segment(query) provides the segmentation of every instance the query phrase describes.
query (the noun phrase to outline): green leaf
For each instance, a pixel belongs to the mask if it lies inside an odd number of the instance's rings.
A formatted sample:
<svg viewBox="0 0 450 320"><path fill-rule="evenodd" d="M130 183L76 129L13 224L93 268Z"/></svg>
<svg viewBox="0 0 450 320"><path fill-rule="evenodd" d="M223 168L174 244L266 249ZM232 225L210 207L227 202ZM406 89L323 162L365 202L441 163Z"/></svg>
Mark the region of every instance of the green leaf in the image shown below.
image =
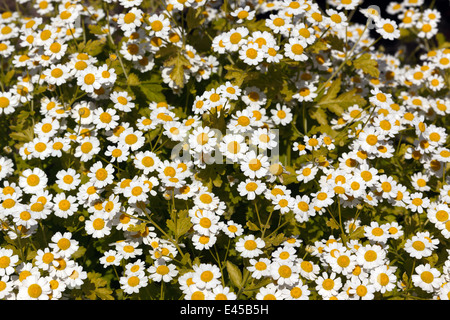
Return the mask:
<svg viewBox="0 0 450 320"><path fill-rule="evenodd" d="M103 31L103 27L99 25L88 25L88 26L90 33L97 35L103 35L106 33Z"/></svg>
<svg viewBox="0 0 450 320"><path fill-rule="evenodd" d="M326 39L329 44L331 48L331 49L343 52L344 50L345 45L344 40L333 34L329 34L326 38Z"/></svg>
<svg viewBox="0 0 450 320"><path fill-rule="evenodd" d="M239 86L241 85L246 77L246 74L244 70L242 70L234 65L225 65L224 68L227 72L224 78L231 81L234 85Z"/></svg>
<svg viewBox="0 0 450 320"><path fill-rule="evenodd" d="M81 44L80 46L80 50L92 56L96 56L103 52L105 44L106 44L106 40L107 39L104 38L97 40L88 40L85 45Z"/></svg>
<svg viewBox="0 0 450 320"><path fill-rule="evenodd" d="M339 226L334 219L329 219L326 223L326 225L332 229L336 230L339 229Z"/></svg>
<svg viewBox="0 0 450 320"><path fill-rule="evenodd" d="M164 89L161 84L157 83L143 83L138 87L137 87L145 96L150 102L159 102L166 101L166 98L162 91Z"/></svg>
<svg viewBox="0 0 450 320"><path fill-rule="evenodd" d="M193 225L189 216L188 215L188 210L181 210L171 214L171 219L166 220L167 226L174 234L176 239L177 239L185 234L191 229L192 225Z"/></svg>
<svg viewBox="0 0 450 320"><path fill-rule="evenodd" d="M328 90L326 95L321 98L317 104L322 107L324 107L338 116L341 116L342 114L347 108L356 104L362 107L366 104L366 100L361 96L357 94L357 89L355 88L341 94L337 96L341 88L341 81L338 77L331 85ZM325 122L320 124L326 124Z"/></svg>
<svg viewBox="0 0 450 320"><path fill-rule="evenodd" d="M114 298L112 295L113 291L111 289L107 288L96 288L94 292L96 296L102 300L114 300Z"/></svg>
<svg viewBox="0 0 450 320"><path fill-rule="evenodd" d="M251 221L247 221L246 226L250 229L248 230L254 231L258 231L260 230L258 226L252 222Z"/></svg>
<svg viewBox="0 0 450 320"><path fill-rule="evenodd" d="M317 54L321 51L325 51L328 50L328 46L327 42L323 39L320 39L311 45L307 47L307 51Z"/></svg>
<svg viewBox="0 0 450 320"><path fill-rule="evenodd" d="M175 85L181 88L185 87L184 86L184 70L191 65L188 59L184 56L178 53L176 56L173 56L168 59L164 62L164 66L173 68L169 74L170 78L174 81Z"/></svg>
<svg viewBox="0 0 450 320"><path fill-rule="evenodd" d="M261 31L261 32L266 31L270 31L270 28L266 26L266 23L264 19L254 20L256 19L250 21L246 21L245 23L245 25L249 30L250 32Z"/></svg>
<svg viewBox="0 0 450 320"><path fill-rule="evenodd" d="M277 247L278 246L286 239L284 233L280 233L264 239L265 243L265 248L273 247Z"/></svg>
<svg viewBox="0 0 450 320"><path fill-rule="evenodd" d="M309 115L314 119L321 125L328 125L328 120L326 112L323 108L318 108L312 109L313 108L309 109Z"/></svg>
<svg viewBox="0 0 450 320"><path fill-rule="evenodd" d="M127 84L131 86L139 86L141 82L140 82L139 78L136 74L132 73L128 75Z"/></svg>
<svg viewBox="0 0 450 320"><path fill-rule="evenodd" d="M196 28L204 23L206 19L202 14L204 8L200 7L195 9L191 7L190 7L187 12L186 19L187 26L189 30L191 30Z"/></svg>
<svg viewBox="0 0 450 320"><path fill-rule="evenodd" d="M95 300L98 298L102 300L112 300L114 299L112 295L113 291L107 287L108 281L101 277L101 274L96 272L88 272L87 277L81 288L87 298L91 300Z"/></svg>
<svg viewBox="0 0 450 320"><path fill-rule="evenodd" d="M136 225L132 224L128 226L127 231L131 232L135 232L142 233L146 230L146 225L145 223L141 223Z"/></svg>
<svg viewBox="0 0 450 320"><path fill-rule="evenodd" d="M10 138L17 141L22 142L28 142L33 140L34 136L34 128L32 127L28 127L30 128L25 129L20 132L13 132L10 134Z"/></svg>
<svg viewBox="0 0 450 320"><path fill-rule="evenodd" d="M6 84L10 84L10 83L13 78L15 74L15 70L13 69L9 71L2 77L2 82Z"/></svg>
<svg viewBox="0 0 450 320"><path fill-rule="evenodd" d="M241 288L243 284L242 273L240 269L234 264L228 260L227 260L226 264L226 268L230 279L234 286L238 287L236 288Z"/></svg>
<svg viewBox="0 0 450 320"><path fill-rule="evenodd" d="M380 72L378 68L378 62L372 58L371 54L369 53L365 53L353 61L353 63L354 67L361 70L366 74L370 75L374 78L378 78L380 74Z"/></svg>
<svg viewBox="0 0 450 320"><path fill-rule="evenodd" d="M363 238L365 235L365 230L364 226L361 226L359 227L351 233L349 238L353 240L353 239L357 240Z"/></svg>
<svg viewBox="0 0 450 320"><path fill-rule="evenodd" d="M76 259L81 257L85 255L87 249L85 247L81 246L80 246L77 251L73 253L71 257L73 258L71 259Z"/></svg>

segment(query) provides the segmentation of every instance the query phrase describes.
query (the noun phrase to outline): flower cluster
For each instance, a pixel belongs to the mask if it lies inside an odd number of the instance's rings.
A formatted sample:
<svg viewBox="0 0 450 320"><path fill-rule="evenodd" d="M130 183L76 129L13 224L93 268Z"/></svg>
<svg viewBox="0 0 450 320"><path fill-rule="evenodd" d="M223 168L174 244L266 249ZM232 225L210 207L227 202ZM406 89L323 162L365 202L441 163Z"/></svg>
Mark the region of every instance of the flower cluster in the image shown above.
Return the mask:
<svg viewBox="0 0 450 320"><path fill-rule="evenodd" d="M450 155L446 118L449 113L450 45L438 28L443 19L439 10L419 1L392 2L385 10L356 1L328 0L326 10L313 0L242 1L170 0L106 0L102 1L62 0L18 0L16 11L5 10L0 17L0 55L5 66L0 75L0 220L2 228L0 247L0 299L165 299L208 300L261 299L294 300L317 299L450 299L450 283L450 181L446 174ZM380 49L377 44L394 40L414 43L414 52L396 46L394 54ZM351 21L357 14L364 23Z"/></svg>

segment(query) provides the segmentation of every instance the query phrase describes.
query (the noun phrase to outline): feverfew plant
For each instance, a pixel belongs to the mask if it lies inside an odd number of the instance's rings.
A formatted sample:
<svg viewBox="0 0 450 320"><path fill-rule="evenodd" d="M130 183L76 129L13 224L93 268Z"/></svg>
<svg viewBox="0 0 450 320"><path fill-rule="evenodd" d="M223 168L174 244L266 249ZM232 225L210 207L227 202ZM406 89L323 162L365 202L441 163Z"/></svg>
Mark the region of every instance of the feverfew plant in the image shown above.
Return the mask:
<svg viewBox="0 0 450 320"><path fill-rule="evenodd" d="M118 299L216 299L255 300L259 299L320 300L449 299L450 180L447 173L450 159L449 126L450 43L440 29L446 17L430 1L394 1L384 8L358 1L327 1L326 8L313 0L256 1L100 0L21 0L14 8L0 7L0 223L0 299Z"/></svg>

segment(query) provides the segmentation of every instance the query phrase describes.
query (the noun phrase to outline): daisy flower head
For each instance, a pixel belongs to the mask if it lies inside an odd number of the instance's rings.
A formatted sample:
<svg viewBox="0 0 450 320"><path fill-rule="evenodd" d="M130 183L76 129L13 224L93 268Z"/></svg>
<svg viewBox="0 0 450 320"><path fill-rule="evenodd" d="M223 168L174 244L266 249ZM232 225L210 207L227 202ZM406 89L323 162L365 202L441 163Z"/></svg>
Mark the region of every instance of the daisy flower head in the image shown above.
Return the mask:
<svg viewBox="0 0 450 320"><path fill-rule="evenodd" d="M194 274L192 280L197 288L210 290L220 284L220 280L221 274L220 269L215 265L207 263L202 263L194 268Z"/></svg>
<svg viewBox="0 0 450 320"><path fill-rule="evenodd" d="M384 38L382 39L390 40L394 40L400 37L400 30L397 25L397 23L393 20L380 18L382 19L377 20L376 23L376 31Z"/></svg>
<svg viewBox="0 0 450 320"><path fill-rule="evenodd" d="M153 14L148 18L147 22L148 26L144 27L149 31L149 35L163 38L167 37L168 34L170 29L170 20L162 14Z"/></svg>
<svg viewBox="0 0 450 320"><path fill-rule="evenodd" d="M255 120L256 120L253 116L253 114L250 109L246 108L246 109L236 111L236 113L232 116L232 120L229 122L228 127L232 133L241 133L246 134L244 133L250 132L255 125Z"/></svg>
<svg viewBox="0 0 450 320"><path fill-rule="evenodd" d="M245 181L241 181L238 186L238 190L240 195L242 196L246 196L248 200L253 200L257 197L255 196L262 194L266 189L266 185L259 180L255 180L247 178Z"/></svg>
<svg viewBox="0 0 450 320"><path fill-rule="evenodd" d="M12 299L12 295L14 287L15 287L14 283L10 277L8 276L4 276L0 277L0 299Z"/></svg>
<svg viewBox="0 0 450 320"><path fill-rule="evenodd" d="M330 206L333 202L334 204L333 196L334 198L335 193L330 187L326 187L324 188L323 188L319 191L311 195L313 196L312 201L315 207L324 208Z"/></svg>
<svg viewBox="0 0 450 320"><path fill-rule="evenodd" d="M94 121L93 121L96 126L97 129L101 129L110 130L114 129L119 123L120 118L115 109L111 108L104 109L100 107L95 110L94 111Z"/></svg>
<svg viewBox="0 0 450 320"><path fill-rule="evenodd" d="M56 182L59 188L65 191L70 191L76 189L79 184L81 183L80 174L76 172L74 168L70 168L66 170L64 170L64 169L57 172L56 177L57 178Z"/></svg>
<svg viewBox="0 0 450 320"><path fill-rule="evenodd" d="M373 269L370 274L370 280L374 287L375 291L383 293L392 291L396 286L397 277L395 276L396 267L386 265L382 265Z"/></svg>
<svg viewBox="0 0 450 320"><path fill-rule="evenodd" d="M384 264L386 257L386 251L380 245L376 244L370 245L372 244L368 244L359 248L356 253L357 259L357 263L365 269L371 270Z"/></svg>
<svg viewBox="0 0 450 320"><path fill-rule="evenodd" d="M190 150L197 153L209 153L216 147L217 139L215 130L208 127L202 127L198 126L200 127L195 128L189 136L189 140Z"/></svg>
<svg viewBox="0 0 450 320"><path fill-rule="evenodd" d="M105 166L104 166L101 161L97 161L92 165L88 174L87 173L88 176L94 184L95 188L102 188L114 182L114 168L111 163Z"/></svg>
<svg viewBox="0 0 450 320"><path fill-rule="evenodd" d="M233 238L238 237L242 235L244 231L243 227L238 223L236 223L232 220L228 220L226 223L222 221L219 222L220 227L221 231L225 233L228 237Z"/></svg>
<svg viewBox="0 0 450 320"><path fill-rule="evenodd" d="M51 243L49 243L49 248L51 248L53 253L57 255L62 255L68 258L79 249L78 241L72 238L72 233L68 232L60 233L62 232L56 232L51 238Z"/></svg>
<svg viewBox="0 0 450 320"><path fill-rule="evenodd" d="M242 159L245 154L249 148L245 141L244 135L238 134L226 134L221 138L219 149L221 153L225 155L226 159L233 162L237 162Z"/></svg>
<svg viewBox="0 0 450 320"><path fill-rule="evenodd" d="M184 290L184 300L210 300L212 296L211 291L212 290L204 289L200 289L195 285L197 284L192 284Z"/></svg>
<svg viewBox="0 0 450 320"><path fill-rule="evenodd" d="M91 93L95 91L93 90L99 90L102 85L102 78L100 73L99 72L97 67L93 66L88 66L88 67L80 72L77 76L77 84L81 89L82 90L88 93Z"/></svg>
<svg viewBox="0 0 450 320"><path fill-rule="evenodd" d="M297 85L298 91L292 96L300 102L309 102L314 100L317 96L316 90L317 90L316 86L312 83L301 82Z"/></svg>
<svg viewBox="0 0 450 320"><path fill-rule="evenodd" d="M273 122L277 125L285 126L289 124L292 120L293 119L293 115L291 110L288 106L277 103L275 107L276 108L270 109L272 116L271 118Z"/></svg>
<svg viewBox="0 0 450 320"><path fill-rule="evenodd" d="M344 28L349 25L348 24L347 17L344 12L341 12L331 8L326 10L326 15L327 13L328 17L326 17L327 22L331 28L339 29Z"/></svg>
<svg viewBox="0 0 450 320"><path fill-rule="evenodd" d="M110 99L114 104L114 108L115 108L120 111L129 112L135 107L135 103L132 101L132 97L125 91L113 91L110 95Z"/></svg>
<svg viewBox="0 0 450 320"><path fill-rule="evenodd" d="M274 210L278 210L283 214L287 213L292 210L295 200L295 198L294 198L289 195L278 195L272 200L272 204L274 204Z"/></svg>
<svg viewBox="0 0 450 320"><path fill-rule="evenodd" d="M238 27L232 29L228 31L223 39L223 44L226 50L231 52L235 52L239 50L242 45L246 42L246 38L249 34L249 30L245 27Z"/></svg>
<svg viewBox="0 0 450 320"><path fill-rule="evenodd" d="M428 257L432 255L434 249L431 242L426 238L428 237L418 235L414 235L412 238L407 240L405 244L404 249L411 257L418 259L420 259L424 257Z"/></svg>
<svg viewBox="0 0 450 320"><path fill-rule="evenodd" d="M362 300L374 300L375 287L370 281L370 279L366 278L353 277L350 281L348 290L348 294L353 298L351 299Z"/></svg>
<svg viewBox="0 0 450 320"><path fill-rule="evenodd" d="M191 222L193 223L193 229L200 234L204 235L215 234L217 233L220 227L219 222L219 218L221 218L214 213L209 211L203 210L203 212L191 218Z"/></svg>
<svg viewBox="0 0 450 320"><path fill-rule="evenodd" d="M253 20L253 19L255 16L256 12L253 10L251 10L249 5L245 5L244 7L240 7L235 9L231 12L230 11L230 15L236 19L236 23L242 23L247 20Z"/></svg>
<svg viewBox="0 0 450 320"><path fill-rule="evenodd" d="M198 206L201 210L216 210L219 204L219 198L214 194L203 189L204 190L199 190L199 191L193 198L194 204Z"/></svg>
<svg viewBox="0 0 450 320"><path fill-rule="evenodd" d="M169 282L173 280L178 274L178 270L177 270L175 265L174 264L170 264L162 263L158 261L156 261L154 265L151 266L147 269L150 274L149 278L154 281L157 282Z"/></svg>
<svg viewBox="0 0 450 320"><path fill-rule="evenodd" d="M69 72L69 70L67 66L62 64L56 64L58 65L53 65L49 67L50 68L44 70L43 74L45 77L45 81L49 84L59 86L67 82L68 80L71 76Z"/></svg>
<svg viewBox="0 0 450 320"><path fill-rule="evenodd" d="M258 154L252 150L247 152L241 160L240 164L240 168L243 173L249 178L253 179L257 178L261 178L267 174L270 165L269 160L267 156L263 154Z"/></svg>
<svg viewBox="0 0 450 320"><path fill-rule="evenodd" d="M133 7L126 13L121 13L118 18L117 22L121 30L125 32L129 31L133 31L140 27L142 23L141 19L143 15L143 11L138 8L134 7Z"/></svg>
<svg viewBox="0 0 450 320"><path fill-rule="evenodd" d="M342 281L340 277L337 277L337 274L333 272L329 273L323 272L315 279L316 286L315 288L320 296L324 299L337 295L339 289L341 289L342 285Z"/></svg>
<svg viewBox="0 0 450 320"><path fill-rule="evenodd" d="M29 168L24 170L19 178L19 185L24 192L31 194L35 194L47 187L48 178L46 174L41 168L35 168L31 169Z"/></svg>
<svg viewBox="0 0 450 320"><path fill-rule="evenodd" d="M250 265L246 268L250 271L253 279L260 279L264 277L269 277L271 274L270 270L271 260L267 258L261 258L257 259L253 258L250 258L249 261Z"/></svg>
<svg viewBox="0 0 450 320"><path fill-rule="evenodd" d="M374 242L383 244L387 242L387 241L390 237L390 234L388 230L388 224L384 224L380 225L377 221L372 221L369 226L368 224L364 227L365 235L368 239Z"/></svg>
<svg viewBox="0 0 450 320"><path fill-rule="evenodd" d="M49 300L49 296L51 293L51 289L50 284L46 278L38 275L32 275L23 280L19 288L19 291L17 295L17 300Z"/></svg>
<svg viewBox="0 0 450 320"><path fill-rule="evenodd" d="M295 61L305 61L309 58L308 57L305 52L305 48L308 46L307 42L299 38L289 38L288 44L287 42L284 46L284 48L285 56Z"/></svg>
<svg viewBox="0 0 450 320"><path fill-rule="evenodd" d="M228 287L223 287L222 285L218 285L212 289L211 296L210 300L236 300L237 297L235 293L231 291L232 290Z"/></svg>
<svg viewBox="0 0 450 320"><path fill-rule="evenodd" d="M105 251L99 261L105 268L109 266L119 266L122 259L122 256L118 254L119 253L115 250L108 250L106 251Z"/></svg>
<svg viewBox="0 0 450 320"><path fill-rule="evenodd" d="M283 295L284 300L309 300L309 295L310 297L311 292L306 284L303 284L303 281L299 279L298 281L291 286L284 288L281 290Z"/></svg>
<svg viewBox="0 0 450 320"><path fill-rule="evenodd" d="M0 156L0 180L2 180L7 177L8 177L13 173L14 169L14 164L12 160L6 157ZM4 193L5 192L9 189L3 189ZM0 196L1 198L1 193Z"/></svg>
<svg viewBox="0 0 450 320"><path fill-rule="evenodd" d="M283 300L283 292L280 288L280 287L273 283L269 283L268 285L261 287L255 297L256 300Z"/></svg>
<svg viewBox="0 0 450 320"><path fill-rule="evenodd" d="M15 255L12 250L13 249L0 248L0 259L1 263L0 268L0 276L11 275L14 271L15 273L15 267L18 263L19 259L18 255Z"/></svg>
<svg viewBox="0 0 450 320"><path fill-rule="evenodd" d="M105 218L103 213L101 212L97 212L90 215L89 219L85 220L85 229L88 235L92 236L94 238L102 238L110 234L112 229L112 220L108 219Z"/></svg>
<svg viewBox="0 0 450 320"><path fill-rule="evenodd" d="M450 218L450 206L446 203L438 203L440 204L432 205L427 211L427 216L431 223L438 224L447 222Z"/></svg>
<svg viewBox="0 0 450 320"><path fill-rule="evenodd" d="M251 107L256 106L256 107L265 105L267 101L267 96L264 91L255 86L251 86L249 87L245 87L243 91L241 96L241 100L248 106Z"/></svg>
<svg viewBox="0 0 450 320"><path fill-rule="evenodd" d="M413 192L415 193L411 193L407 203L407 208L414 212L422 213L422 212L430 206L430 200L428 197L424 196L422 192Z"/></svg>
<svg viewBox="0 0 450 320"><path fill-rule="evenodd" d="M439 270L435 268L433 268L428 264L421 264L415 268L415 272L412 276L413 285L420 288L426 292L431 293L437 290L442 284L442 279L441 274Z"/></svg>
<svg viewBox="0 0 450 320"><path fill-rule="evenodd" d="M270 266L271 277L276 281L278 285L282 286L283 285L291 286L297 281L299 276L298 272L294 266L294 262L285 260L286 261L275 260L277 261L272 262Z"/></svg>
<svg viewBox="0 0 450 320"><path fill-rule="evenodd" d="M433 38L437 33L439 31L438 26L436 22L432 20L427 21L423 20L424 21L419 21L416 26L416 27L419 31L418 33L418 37L422 38L429 39Z"/></svg>
<svg viewBox="0 0 450 320"><path fill-rule="evenodd" d="M52 118L49 116L45 116L39 123L35 124L35 133L41 138L53 138L58 132L61 128L60 120Z"/></svg>
<svg viewBox="0 0 450 320"><path fill-rule="evenodd" d="M144 183L143 179L133 179L130 183L125 189L123 193L123 194L127 199L129 203L145 202L148 198L148 194L150 190L148 185Z"/></svg>
<svg viewBox="0 0 450 320"><path fill-rule="evenodd" d="M273 33L278 34L280 34L289 35L289 31L291 30L293 26L292 22L290 18L284 15L279 13L280 14L270 14L268 19L267 17L264 24L271 29Z"/></svg>
<svg viewBox="0 0 450 320"><path fill-rule="evenodd" d="M55 215L61 218L67 218L72 215L76 212L78 208L78 204L77 199L76 197L71 195L67 195L64 193L57 193L53 199L54 207L53 205L54 213Z"/></svg>
<svg viewBox="0 0 450 320"><path fill-rule="evenodd" d="M119 281L120 283L121 289L123 289L125 293L130 294L137 293L139 292L141 288L146 287L148 284L148 277L145 273L144 271L143 271L139 273L135 273L125 274L120 277Z"/></svg>
<svg viewBox="0 0 450 320"><path fill-rule="evenodd" d="M247 258L254 258L262 254L263 252L261 249L265 247L265 242L260 238L258 238L253 235L247 235L238 239L236 243L236 249L240 254L242 257Z"/></svg>
<svg viewBox="0 0 450 320"><path fill-rule="evenodd" d="M50 141L48 137L44 137L40 138L41 137L35 137L30 143L29 148L31 152L31 156L35 158L39 158L39 159L43 160L49 157L51 153L51 151L49 143Z"/></svg>
<svg viewBox="0 0 450 320"><path fill-rule="evenodd" d="M254 43L250 44L244 44L240 47L239 52L239 58L245 63L251 66L255 66L262 62L263 61L265 57L264 53L265 52L260 49L258 44Z"/></svg>
<svg viewBox="0 0 450 320"><path fill-rule="evenodd" d="M127 148L131 151L135 151L143 147L143 146L145 142L145 138L143 132L130 127L124 130L120 133L118 143Z"/></svg>
<svg viewBox="0 0 450 320"><path fill-rule="evenodd" d="M0 92L0 115L5 114L10 114L14 112L15 110L21 103L20 99L18 95L13 94L12 90L4 92Z"/></svg>

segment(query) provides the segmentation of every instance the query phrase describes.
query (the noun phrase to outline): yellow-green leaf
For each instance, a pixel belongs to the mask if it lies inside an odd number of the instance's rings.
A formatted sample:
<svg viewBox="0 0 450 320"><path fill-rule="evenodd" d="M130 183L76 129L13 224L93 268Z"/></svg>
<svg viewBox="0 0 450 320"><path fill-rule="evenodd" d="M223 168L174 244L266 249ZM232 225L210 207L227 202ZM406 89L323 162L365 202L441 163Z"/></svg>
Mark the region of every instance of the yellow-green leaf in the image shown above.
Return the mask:
<svg viewBox="0 0 450 320"><path fill-rule="evenodd" d="M240 269L234 264L228 260L226 263L226 268L231 281L236 287L241 288L243 284L242 281L242 273Z"/></svg>
<svg viewBox="0 0 450 320"><path fill-rule="evenodd" d="M329 219L326 223L326 225L330 227L331 229L335 229L335 230L339 229L339 226L334 219Z"/></svg>
<svg viewBox="0 0 450 320"><path fill-rule="evenodd" d="M139 77L136 74L132 73L128 75L127 84L131 86L136 86L140 85L141 81L140 83Z"/></svg>
<svg viewBox="0 0 450 320"><path fill-rule="evenodd" d="M380 72L378 68L378 62L372 58L371 54L370 53L366 53L356 58L353 62L354 67L361 70L366 74L370 75L374 78L378 78L380 74Z"/></svg>
<svg viewBox="0 0 450 320"><path fill-rule="evenodd" d="M180 210L175 213L171 214L171 219L166 220L167 226L174 234L175 238L179 238L185 234L191 229L192 225L191 219L188 215L188 210Z"/></svg>
<svg viewBox="0 0 450 320"><path fill-rule="evenodd" d="M351 233L349 238L352 239L359 239L364 237L365 235L365 230L364 226L361 226L359 227Z"/></svg>
<svg viewBox="0 0 450 320"><path fill-rule="evenodd" d="M164 66L173 68L169 74L170 78L174 81L175 85L181 88L184 87L184 70L189 67L190 67L190 63L188 59L184 56L178 52L177 54L169 58L164 62Z"/></svg>
<svg viewBox="0 0 450 320"><path fill-rule="evenodd" d="M104 47L106 43L106 38L101 38L103 39L95 40L91 40L87 41L85 45L80 44L80 50L92 56L95 56L103 52Z"/></svg>
<svg viewBox="0 0 450 320"><path fill-rule="evenodd" d="M250 229L248 230L254 231L258 231L259 229L259 227L257 225L250 221L247 221L246 226Z"/></svg>

